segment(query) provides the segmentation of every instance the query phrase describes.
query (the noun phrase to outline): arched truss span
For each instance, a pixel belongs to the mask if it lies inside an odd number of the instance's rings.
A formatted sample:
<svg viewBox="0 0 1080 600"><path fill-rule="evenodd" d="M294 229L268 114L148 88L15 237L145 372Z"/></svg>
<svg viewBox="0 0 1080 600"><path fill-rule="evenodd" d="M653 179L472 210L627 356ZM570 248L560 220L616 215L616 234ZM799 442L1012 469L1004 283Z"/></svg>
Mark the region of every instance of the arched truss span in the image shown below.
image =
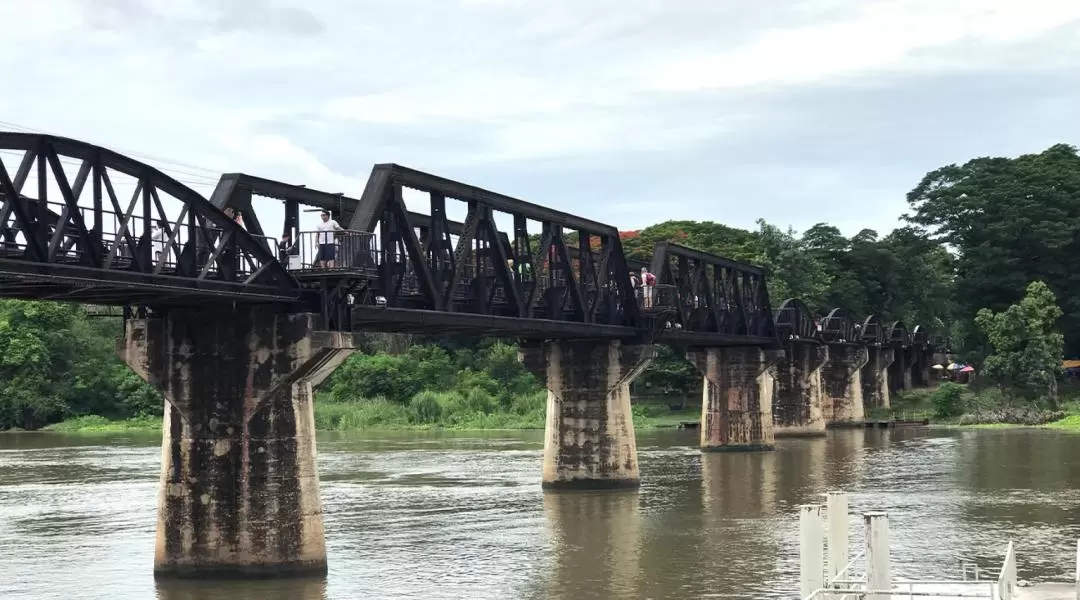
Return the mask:
<svg viewBox="0 0 1080 600"><path fill-rule="evenodd" d="M299 298L299 284L274 257L275 240L252 235L193 190L155 168L102 147L67 138L40 134L0 132L0 290L0 296L75 301L103 304L197 304L204 301L290 301Z"/></svg>
<svg viewBox="0 0 1080 600"><path fill-rule="evenodd" d="M776 323L777 333L782 341L791 340L805 340L818 339L818 329L813 316L806 304L798 298L788 298L780 305L776 312Z"/></svg>
<svg viewBox="0 0 1080 600"><path fill-rule="evenodd" d="M857 335L857 329L855 323L848 312L842 308L834 308L821 321L821 330L820 334L823 340L830 343L848 343L856 341Z"/></svg>
<svg viewBox="0 0 1080 600"><path fill-rule="evenodd" d="M930 343L931 337L929 329L921 325L916 325L912 331L910 339L913 345L926 345Z"/></svg>
<svg viewBox="0 0 1080 600"><path fill-rule="evenodd" d="M895 345L906 345L912 343L906 326L903 322L898 320L893 322L888 328L888 332L887 339L888 343Z"/></svg>
<svg viewBox="0 0 1080 600"><path fill-rule="evenodd" d="M859 340L866 344L881 344L885 342L886 335L882 321L877 313L868 315L862 324L858 333Z"/></svg>

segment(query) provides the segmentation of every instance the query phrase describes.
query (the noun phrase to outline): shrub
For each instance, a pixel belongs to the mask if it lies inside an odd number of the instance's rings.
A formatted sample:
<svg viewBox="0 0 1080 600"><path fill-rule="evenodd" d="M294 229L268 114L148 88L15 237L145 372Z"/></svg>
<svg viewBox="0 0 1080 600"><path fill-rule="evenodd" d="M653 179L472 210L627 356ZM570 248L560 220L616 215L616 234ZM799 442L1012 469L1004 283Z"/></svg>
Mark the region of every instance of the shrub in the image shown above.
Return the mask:
<svg viewBox="0 0 1080 600"><path fill-rule="evenodd" d="M962 385L951 382L946 382L931 394L930 399L934 409L934 416L937 418L949 418L958 416L963 413L963 398L964 388Z"/></svg>
<svg viewBox="0 0 1080 600"><path fill-rule="evenodd" d="M439 401L440 398L438 393L429 391L423 391L414 395L410 401L408 408L410 421L417 424L433 423L438 422L442 414L442 407Z"/></svg>

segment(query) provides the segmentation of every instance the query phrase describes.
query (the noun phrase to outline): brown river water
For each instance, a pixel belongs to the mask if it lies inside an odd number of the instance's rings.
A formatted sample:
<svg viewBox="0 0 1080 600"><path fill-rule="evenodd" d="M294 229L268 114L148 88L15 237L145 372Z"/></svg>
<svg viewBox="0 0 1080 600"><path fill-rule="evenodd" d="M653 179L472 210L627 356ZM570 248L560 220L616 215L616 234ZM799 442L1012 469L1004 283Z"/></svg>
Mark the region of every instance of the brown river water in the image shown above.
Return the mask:
<svg viewBox="0 0 1080 600"><path fill-rule="evenodd" d="M1080 520L1080 435L1035 431L837 430L826 438L781 440L773 453L701 455L694 431L638 431L641 491L546 494L540 490L541 432L319 434L319 459L330 571L325 580L252 582L155 582L152 571L160 445L156 436L70 436L43 434L0 434L0 599L158 599L162 600L481 599L578 600L738 598L747 599L798 598L798 504L820 501L828 489L848 490L853 513L876 509L889 510L895 569L900 575L953 576L959 554L974 558L984 568L998 568L1008 538L1017 542L1022 580L1072 579ZM853 519L853 542L862 539Z"/></svg>

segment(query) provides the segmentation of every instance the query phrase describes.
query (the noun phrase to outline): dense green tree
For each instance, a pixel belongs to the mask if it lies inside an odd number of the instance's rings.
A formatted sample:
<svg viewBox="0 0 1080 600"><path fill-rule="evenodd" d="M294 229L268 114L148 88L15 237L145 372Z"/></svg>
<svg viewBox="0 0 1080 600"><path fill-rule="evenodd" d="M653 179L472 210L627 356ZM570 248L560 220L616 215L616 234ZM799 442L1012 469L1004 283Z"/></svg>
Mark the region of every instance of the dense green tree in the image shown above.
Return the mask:
<svg viewBox="0 0 1080 600"><path fill-rule="evenodd" d="M661 241L673 242L738 261L753 261L760 253L754 233L710 221L667 221L650 226L638 231L624 232L620 234L623 248L629 259L646 260L651 258L655 243Z"/></svg>
<svg viewBox="0 0 1080 600"><path fill-rule="evenodd" d="M805 242L790 229L785 232L759 218L757 222L759 229L757 233L759 253L755 262L765 267L770 298L774 306L779 305L784 299L793 297L800 298L811 307L821 308L826 304L825 299L832 281L832 275L827 271L825 263L815 254L807 251Z"/></svg>
<svg viewBox="0 0 1080 600"><path fill-rule="evenodd" d="M960 165L949 165L928 173L906 198L914 211L907 218L928 233L934 240L948 244L957 254L957 273L955 295L958 314L968 316L984 306L992 311L1003 311L1022 297L1028 281L1043 280L1061 301L1064 317L1061 323L1068 354L1080 354L1080 277L1076 276L1076 263L1080 250L1080 159L1075 147L1058 144L1039 154L1022 155L1016 158L987 157L977 158ZM970 328L966 328L968 347L979 344Z"/></svg>
<svg viewBox="0 0 1080 600"><path fill-rule="evenodd" d="M120 332L120 322L115 319L87 319L80 306L61 302L0 301L0 429L15 427L34 429L67 417L91 414L113 417L133 416L143 414L161 414L161 396L131 372L114 354L115 340Z"/></svg>
<svg viewBox="0 0 1080 600"><path fill-rule="evenodd" d="M997 383L1007 398L1046 399L1054 409L1057 403L1057 380L1061 372L1061 358L1064 340L1056 325L1062 313L1051 290L1040 280L1028 285L1026 294L1021 301L1000 312L984 308L978 312L975 321L986 335L994 352L984 360L982 375Z"/></svg>

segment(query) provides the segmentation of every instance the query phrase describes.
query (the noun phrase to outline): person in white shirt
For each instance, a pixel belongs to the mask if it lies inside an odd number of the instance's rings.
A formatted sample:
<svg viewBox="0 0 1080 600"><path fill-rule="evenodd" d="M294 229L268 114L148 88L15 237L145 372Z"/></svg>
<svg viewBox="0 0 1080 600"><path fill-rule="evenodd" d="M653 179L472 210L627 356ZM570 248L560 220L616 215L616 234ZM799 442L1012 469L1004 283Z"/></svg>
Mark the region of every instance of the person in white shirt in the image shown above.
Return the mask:
<svg viewBox="0 0 1080 600"><path fill-rule="evenodd" d="M331 219L329 211L324 210L321 214L321 222L316 225L317 233L318 253L316 259L316 265L325 268L334 268L334 262L336 258L336 247L334 241L334 231L343 231L343 229L335 220Z"/></svg>

